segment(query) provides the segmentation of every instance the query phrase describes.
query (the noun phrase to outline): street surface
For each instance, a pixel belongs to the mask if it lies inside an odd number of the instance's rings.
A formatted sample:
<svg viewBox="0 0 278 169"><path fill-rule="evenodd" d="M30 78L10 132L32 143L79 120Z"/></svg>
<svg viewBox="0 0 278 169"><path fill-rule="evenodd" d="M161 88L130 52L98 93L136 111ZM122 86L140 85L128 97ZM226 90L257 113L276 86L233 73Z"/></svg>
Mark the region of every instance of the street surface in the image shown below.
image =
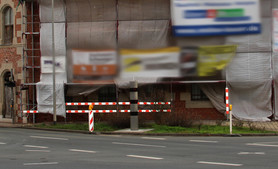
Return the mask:
<svg viewBox="0 0 278 169"><path fill-rule="evenodd" d="M85 168L108 169L167 169L171 168L176 169L228 169L232 168L247 169L277 169L278 163L278 137L274 136L264 137L163 137L157 136L153 137L147 136L96 135L73 133L45 131L15 128L0 128L0 169L38 168L43 169L49 168L62 169L80 169Z"/></svg>

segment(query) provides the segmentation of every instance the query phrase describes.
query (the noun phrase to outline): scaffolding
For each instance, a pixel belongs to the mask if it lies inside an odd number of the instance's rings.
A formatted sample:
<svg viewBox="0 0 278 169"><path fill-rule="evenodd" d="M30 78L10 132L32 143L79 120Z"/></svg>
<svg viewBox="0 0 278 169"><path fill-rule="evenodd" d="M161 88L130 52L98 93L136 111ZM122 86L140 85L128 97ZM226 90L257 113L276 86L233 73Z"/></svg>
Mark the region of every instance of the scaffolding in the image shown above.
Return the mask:
<svg viewBox="0 0 278 169"><path fill-rule="evenodd" d="M36 110L37 105L36 100L36 84L39 80L40 66L40 49L39 38L40 34L39 30L40 26L40 21L38 12L39 6L37 0L29 0L23 2L22 7L22 32L23 52L22 56L23 68L22 72L23 76L23 79L20 90L20 105L21 117L23 117L23 109ZM23 97L23 92L26 91L26 101ZM35 124L35 113L32 118ZM27 118L28 120L28 115Z"/></svg>

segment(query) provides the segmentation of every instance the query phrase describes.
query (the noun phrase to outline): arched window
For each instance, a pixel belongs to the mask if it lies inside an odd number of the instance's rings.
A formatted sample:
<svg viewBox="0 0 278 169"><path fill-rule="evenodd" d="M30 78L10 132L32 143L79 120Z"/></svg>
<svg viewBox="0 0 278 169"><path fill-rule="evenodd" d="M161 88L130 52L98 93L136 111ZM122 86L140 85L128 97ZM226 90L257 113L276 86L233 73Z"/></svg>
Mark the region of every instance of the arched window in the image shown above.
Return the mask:
<svg viewBox="0 0 278 169"><path fill-rule="evenodd" d="M7 7L3 10L4 18L4 44L12 44L13 40L13 12L11 7Z"/></svg>

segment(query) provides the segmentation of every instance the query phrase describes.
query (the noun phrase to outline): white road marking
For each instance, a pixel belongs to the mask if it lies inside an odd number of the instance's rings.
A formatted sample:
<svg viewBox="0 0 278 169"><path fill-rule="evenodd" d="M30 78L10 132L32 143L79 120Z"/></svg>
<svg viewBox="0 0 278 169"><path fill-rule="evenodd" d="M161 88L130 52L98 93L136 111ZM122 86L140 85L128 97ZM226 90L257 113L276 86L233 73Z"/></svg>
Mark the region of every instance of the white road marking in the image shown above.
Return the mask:
<svg viewBox="0 0 278 169"><path fill-rule="evenodd" d="M278 145L265 144L259 143L247 143L246 145L254 146L258 146L271 147L278 147Z"/></svg>
<svg viewBox="0 0 278 169"><path fill-rule="evenodd" d="M214 141L204 140L189 140L190 142L194 142L207 143L218 143L218 141Z"/></svg>
<svg viewBox="0 0 278 169"><path fill-rule="evenodd" d="M199 161L196 163L203 164L217 165L230 166L238 166L236 167L241 166L244 164L240 164L228 163L214 162L200 161Z"/></svg>
<svg viewBox="0 0 278 169"><path fill-rule="evenodd" d="M167 147L165 146L151 145L144 144L141 144L127 143L113 142L111 143L113 144L126 145L138 146L151 147L163 148Z"/></svg>
<svg viewBox="0 0 278 169"><path fill-rule="evenodd" d="M24 147L32 148L36 148L47 149L49 147L42 146L28 145L24 145Z"/></svg>
<svg viewBox="0 0 278 169"><path fill-rule="evenodd" d="M85 150L75 149L69 149L69 151L75 152L79 152L92 153L96 153L96 151Z"/></svg>
<svg viewBox="0 0 278 169"><path fill-rule="evenodd" d="M265 155L265 152L241 152L237 154L242 155L247 155L251 154L252 156L252 154L257 155Z"/></svg>
<svg viewBox="0 0 278 169"><path fill-rule="evenodd" d="M42 163L24 163L23 165L27 166L34 165L49 165L58 164L58 162L46 162Z"/></svg>
<svg viewBox="0 0 278 169"><path fill-rule="evenodd" d="M24 150L27 152L50 152L50 150Z"/></svg>
<svg viewBox="0 0 278 169"><path fill-rule="evenodd" d="M35 136L29 136L33 138L46 139L59 140L64 140L64 141L69 139L65 138L61 138L53 137L49 137Z"/></svg>
<svg viewBox="0 0 278 169"><path fill-rule="evenodd" d="M140 158L147 159L157 160L161 160L164 158L154 157L146 156L132 155L125 155L128 157Z"/></svg>
<svg viewBox="0 0 278 169"><path fill-rule="evenodd" d="M140 137L143 139L156 140L166 140L166 138L152 137Z"/></svg>
<svg viewBox="0 0 278 169"><path fill-rule="evenodd" d="M100 136L111 137L123 137L120 135L102 135Z"/></svg>
<svg viewBox="0 0 278 169"><path fill-rule="evenodd" d="M3 145L7 143L0 142L0 145Z"/></svg>

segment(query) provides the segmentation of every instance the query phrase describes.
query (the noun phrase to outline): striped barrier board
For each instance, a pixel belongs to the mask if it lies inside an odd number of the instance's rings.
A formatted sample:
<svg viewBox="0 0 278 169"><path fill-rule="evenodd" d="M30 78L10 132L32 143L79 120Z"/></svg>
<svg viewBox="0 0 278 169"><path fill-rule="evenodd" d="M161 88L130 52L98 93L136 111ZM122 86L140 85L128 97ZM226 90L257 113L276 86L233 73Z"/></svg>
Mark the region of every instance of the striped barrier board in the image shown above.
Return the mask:
<svg viewBox="0 0 278 169"><path fill-rule="evenodd" d="M116 113L117 111L117 110L92 110L94 114L95 113ZM169 109L165 109L167 110L137 110L140 112L171 112L171 110ZM91 111L89 110L68 110L65 112L70 113L88 113ZM128 113L126 112L130 112L130 110L118 110L118 113L119 112L123 112L121 113L125 112Z"/></svg>
<svg viewBox="0 0 278 169"><path fill-rule="evenodd" d="M119 103L115 102L68 102L67 101L66 106L83 105L130 105L130 102L117 102ZM169 105L172 103L170 102L138 102L139 105Z"/></svg>
<svg viewBox="0 0 278 169"><path fill-rule="evenodd" d="M38 111L36 110L24 110L23 113L38 113Z"/></svg>
<svg viewBox="0 0 278 169"><path fill-rule="evenodd" d="M116 110L67 110L66 113L88 113L92 111L94 113L115 113L118 111Z"/></svg>
<svg viewBox="0 0 278 169"><path fill-rule="evenodd" d="M91 110L66 110L66 113L87 113L91 112ZM93 113L115 113L118 111L116 110L92 110ZM140 112L171 112L171 110L169 109L165 109L167 110L137 110ZM40 113L36 110L24 110L23 113ZM120 112L130 112L130 110L117 110Z"/></svg>
<svg viewBox="0 0 278 169"><path fill-rule="evenodd" d="M91 110L88 115L89 117L89 131L92 132L94 131L94 112Z"/></svg>

